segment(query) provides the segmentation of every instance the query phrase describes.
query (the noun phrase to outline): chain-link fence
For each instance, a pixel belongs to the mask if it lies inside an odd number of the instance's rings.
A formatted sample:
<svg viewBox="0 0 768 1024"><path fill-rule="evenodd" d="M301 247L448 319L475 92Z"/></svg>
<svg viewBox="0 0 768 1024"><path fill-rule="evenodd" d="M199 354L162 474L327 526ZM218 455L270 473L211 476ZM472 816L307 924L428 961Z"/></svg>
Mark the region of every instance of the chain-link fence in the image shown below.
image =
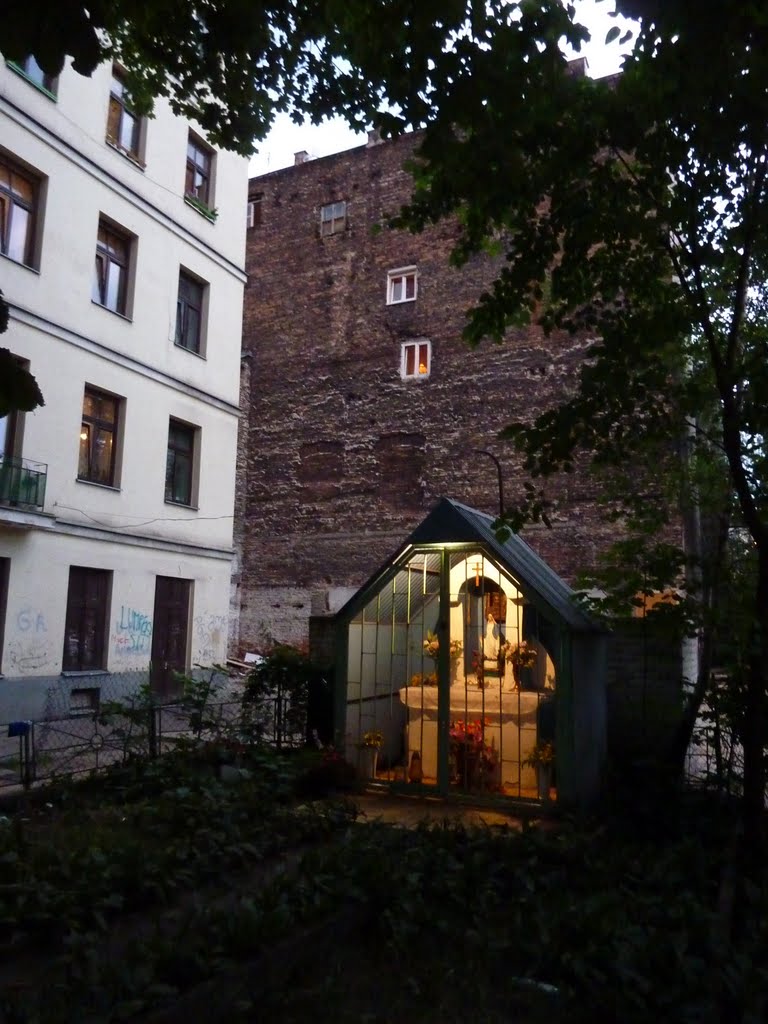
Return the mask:
<svg viewBox="0 0 768 1024"><path fill-rule="evenodd" d="M263 743L283 748L301 746L306 742L306 715L298 715L285 698L277 697L270 701L262 701L258 715L242 699L211 702L177 701L161 705L137 698L130 701L109 703L105 707L35 720L20 719L0 725L0 788L22 786L26 788L61 777L93 772L135 756L156 757L175 748L180 740L206 742L220 738ZM290 731L286 731L286 723L291 723Z"/></svg>

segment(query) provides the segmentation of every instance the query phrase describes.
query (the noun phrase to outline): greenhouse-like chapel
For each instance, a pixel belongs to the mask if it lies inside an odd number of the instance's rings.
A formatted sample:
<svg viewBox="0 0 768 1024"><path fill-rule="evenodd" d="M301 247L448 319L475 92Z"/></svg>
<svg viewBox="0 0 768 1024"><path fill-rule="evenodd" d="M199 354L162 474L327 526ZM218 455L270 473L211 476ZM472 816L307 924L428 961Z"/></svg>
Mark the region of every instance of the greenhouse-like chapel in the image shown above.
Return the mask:
<svg viewBox="0 0 768 1024"><path fill-rule="evenodd" d="M605 680L606 632L577 606L572 589L516 534L497 540L491 517L450 499L442 499L393 557L342 607L337 616L337 655L335 725L337 745L365 778L395 787L419 787L444 795L455 793L588 805L599 793L606 743Z"/></svg>

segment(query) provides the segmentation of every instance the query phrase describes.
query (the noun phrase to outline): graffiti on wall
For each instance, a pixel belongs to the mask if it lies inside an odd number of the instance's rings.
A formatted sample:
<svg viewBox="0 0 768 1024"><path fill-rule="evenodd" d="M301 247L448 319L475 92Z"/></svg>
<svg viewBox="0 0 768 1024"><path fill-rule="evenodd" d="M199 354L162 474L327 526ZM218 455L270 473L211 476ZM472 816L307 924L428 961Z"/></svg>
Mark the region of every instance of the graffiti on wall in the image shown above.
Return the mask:
<svg viewBox="0 0 768 1024"><path fill-rule="evenodd" d="M197 663L210 666L222 658L224 653L228 628L228 617L224 615L216 615L211 614L195 616L194 623L195 644L197 648Z"/></svg>
<svg viewBox="0 0 768 1024"><path fill-rule="evenodd" d="M117 657L130 657L138 655L150 655L151 651L152 625L151 617L128 606L121 606L119 615L115 622L114 632L112 636L112 644L114 652Z"/></svg>
<svg viewBox="0 0 768 1024"><path fill-rule="evenodd" d="M47 626L44 614L39 610L29 607L21 609L17 614L16 619L17 630L22 633L29 634L47 633Z"/></svg>
<svg viewBox="0 0 768 1024"><path fill-rule="evenodd" d="M37 608L30 606L19 608L15 615L15 637L9 642L6 654L5 666L7 674L18 675L34 674L54 667L54 658L48 633L48 628L45 614Z"/></svg>
<svg viewBox="0 0 768 1024"><path fill-rule="evenodd" d="M53 656L48 641L41 639L31 639L29 640L14 640L9 643L7 653L7 662L12 674L24 675L39 672L44 669L53 667Z"/></svg>

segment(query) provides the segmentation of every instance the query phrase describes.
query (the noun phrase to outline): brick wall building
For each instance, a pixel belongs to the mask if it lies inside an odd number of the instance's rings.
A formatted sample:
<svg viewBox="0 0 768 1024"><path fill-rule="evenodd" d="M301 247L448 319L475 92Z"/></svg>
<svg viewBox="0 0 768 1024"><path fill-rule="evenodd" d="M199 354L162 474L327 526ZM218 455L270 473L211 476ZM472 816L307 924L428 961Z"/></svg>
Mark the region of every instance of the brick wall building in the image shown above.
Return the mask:
<svg viewBox="0 0 768 1024"><path fill-rule="evenodd" d="M488 342L472 351L461 338L466 312L496 276L498 261L486 256L458 270L449 263L455 228L447 221L418 234L372 230L410 198L411 178L401 167L414 150L414 136L406 136L291 166L251 180L243 348L248 355L241 444L239 520L235 532L237 559L232 601L239 614L231 639L234 656L259 647L267 637L288 642L306 641L310 616L331 613L380 565L443 494L493 514L499 502L496 466L477 449L490 450L502 462L506 502L519 495L524 479L511 446L497 438L500 430L514 418L535 416L573 387L586 342L563 335L545 337L537 327L510 331L503 346ZM563 507L552 529L532 528L524 536L553 567L569 581L608 544L612 529L600 521L589 479L574 473L552 486Z"/></svg>

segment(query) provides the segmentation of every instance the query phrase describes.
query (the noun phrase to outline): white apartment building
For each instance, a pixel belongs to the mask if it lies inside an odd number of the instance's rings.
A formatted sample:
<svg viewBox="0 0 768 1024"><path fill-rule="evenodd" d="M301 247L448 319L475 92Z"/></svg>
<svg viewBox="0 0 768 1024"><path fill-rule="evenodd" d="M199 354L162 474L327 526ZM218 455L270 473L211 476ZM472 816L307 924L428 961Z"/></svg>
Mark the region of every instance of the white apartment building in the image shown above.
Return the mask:
<svg viewBox="0 0 768 1024"><path fill-rule="evenodd" d="M225 661L232 547L248 160L210 146L201 130L173 115L166 101L158 101L153 119L135 117L125 99L120 69L104 64L88 79L67 68L53 81L30 59L21 66L0 60L0 286L10 306L10 327L0 341L36 375L46 406L0 421L0 722L96 705L97 699L121 694L149 676L153 689L162 696L173 688L173 672Z"/></svg>

